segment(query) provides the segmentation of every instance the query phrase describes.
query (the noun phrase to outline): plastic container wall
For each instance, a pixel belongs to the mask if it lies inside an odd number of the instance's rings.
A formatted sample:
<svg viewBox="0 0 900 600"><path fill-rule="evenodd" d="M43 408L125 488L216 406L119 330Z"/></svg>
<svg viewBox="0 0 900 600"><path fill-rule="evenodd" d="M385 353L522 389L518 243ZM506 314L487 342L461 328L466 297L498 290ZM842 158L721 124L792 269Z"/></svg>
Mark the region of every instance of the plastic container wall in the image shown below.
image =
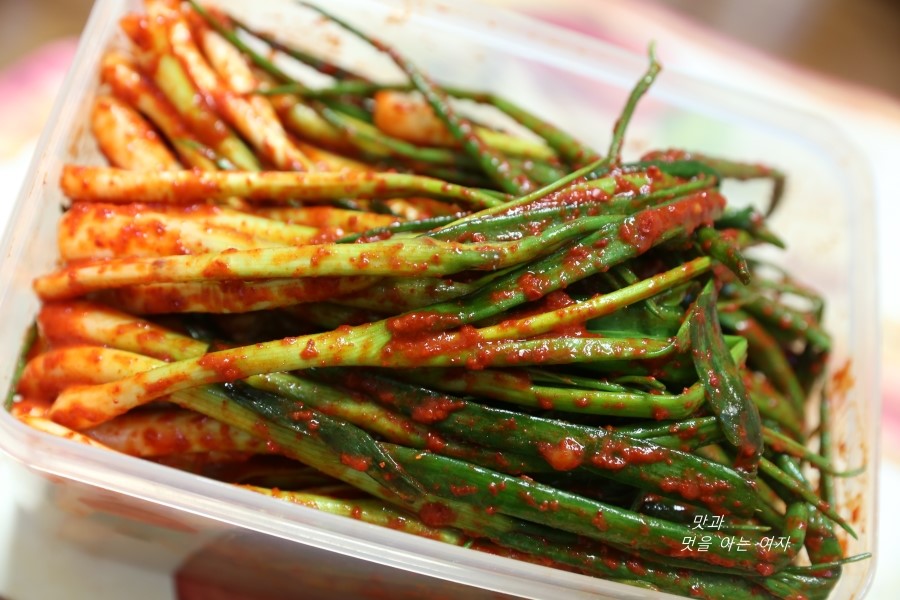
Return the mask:
<svg viewBox="0 0 900 600"><path fill-rule="evenodd" d="M106 533L102 545L87 535L71 535L73 525L57 533L93 552L112 551L160 572L193 563L199 572L226 572L244 559L227 548L256 547L261 555L274 548L283 560L273 568L236 570L231 574L262 585L277 576L308 579L334 560L348 560L363 590L377 584L390 597L408 597L427 582L431 594L460 594L456 583L442 589L434 578L532 598L589 597L646 598L656 593L461 549L294 506L154 464L85 447L31 431L0 410L0 447L27 471L46 477L29 509L54 512ZM835 339L832 371L848 365L854 385L835 397L835 436L842 466L869 465L865 475L842 482L843 506L860 539L848 541L848 554L874 550L878 426L877 353L872 206L865 170L845 141L823 122L767 102L665 71L635 115L624 153L631 158L650 148L676 147L775 165L790 175L787 194L771 225L791 246L773 257L827 296L827 324ZM584 37L469 2L332 0L327 7L396 45L441 82L503 93L602 150L608 143L612 125L630 89L646 67L646 60ZM29 284L35 275L50 271L56 263L56 225L63 199L56 183L63 163L102 164L88 132L86 115L98 85L99 60L108 45L119 43L118 18L139 5L123 0L99 0L90 20L77 56L1 243L0 283L0 389L7 390L22 336L39 306ZM335 30L285 0L250 3L235 0L221 3L253 23L279 32L304 32L300 42L312 49L327 48L334 61L399 80L397 69L354 39L334 37ZM860 597L871 579L873 560L847 566L834 598ZM743 204L765 196L765 185L735 184L725 188L730 199Z"/></svg>

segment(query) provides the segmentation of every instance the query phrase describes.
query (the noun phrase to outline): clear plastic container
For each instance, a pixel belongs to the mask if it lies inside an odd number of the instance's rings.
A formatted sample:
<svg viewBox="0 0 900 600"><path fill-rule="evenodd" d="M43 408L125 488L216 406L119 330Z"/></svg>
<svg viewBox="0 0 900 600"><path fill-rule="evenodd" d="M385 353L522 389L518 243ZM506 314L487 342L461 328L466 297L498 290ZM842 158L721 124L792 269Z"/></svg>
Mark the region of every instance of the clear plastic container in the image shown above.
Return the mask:
<svg viewBox="0 0 900 600"><path fill-rule="evenodd" d="M183 591L198 581L219 580L224 589L253 591L248 597L419 597L648 598L662 594L459 548L307 509L147 462L87 447L31 430L0 410L0 446L15 470L17 484L5 490L27 522L39 523L47 539L76 545L97 556L111 556L164 574L179 572ZM860 536L846 543L849 554L875 549L879 401L872 200L864 165L832 127L805 114L666 71L637 111L625 150L626 157L651 147L681 147L728 157L777 165L790 175L786 197L772 225L791 245L774 257L827 296L827 324L835 339L834 369L849 363L854 385L837 400L836 436L843 466L869 465L864 475L842 482L843 509ZM396 0L330 0L328 8L391 41L442 82L501 92L602 149L608 142L611 126L630 88L646 67L646 60L595 40L474 3ZM98 85L98 64L105 49L119 40L118 18L139 3L126 0L100 0L92 13L79 50L1 241L0 289L0 390L8 389L21 338L39 306L30 286L32 278L55 267L56 228L62 196L56 183L63 163L99 164L101 159L87 132L87 114ZM397 74L393 66L352 39L334 43L333 32L287 1L253 2L248 21L284 31L303 32L302 41L312 47L327 47L336 61ZM873 574L874 560L848 565L833 598L862 597ZM762 195L754 184L736 184L725 190L732 200L744 202ZM235 1L223 3L244 14L252 4Z"/></svg>

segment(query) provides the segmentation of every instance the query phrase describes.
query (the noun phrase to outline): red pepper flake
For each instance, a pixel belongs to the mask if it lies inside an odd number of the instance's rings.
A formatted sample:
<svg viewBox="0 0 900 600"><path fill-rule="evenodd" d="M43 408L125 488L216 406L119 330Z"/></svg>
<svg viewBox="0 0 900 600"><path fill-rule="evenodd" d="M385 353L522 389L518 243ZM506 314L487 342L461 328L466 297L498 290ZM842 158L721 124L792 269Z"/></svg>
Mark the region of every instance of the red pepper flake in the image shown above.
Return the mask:
<svg viewBox="0 0 900 600"><path fill-rule="evenodd" d="M681 477L672 476L663 478L660 482L660 490L669 493L676 493L687 500L699 500L708 506L713 505L721 501L721 492L731 489L732 485L723 480L711 479L688 468Z"/></svg>
<svg viewBox="0 0 900 600"><path fill-rule="evenodd" d="M219 376L219 380L227 382L236 380L243 377L243 372L235 363L238 359L229 355L223 356L216 353L203 355L198 361L198 365L202 368L212 370Z"/></svg>
<svg viewBox="0 0 900 600"><path fill-rule="evenodd" d="M449 488L452 494L456 496L464 496L476 494L478 490L476 486L469 484L456 485L454 484L449 484Z"/></svg>
<svg viewBox="0 0 900 600"><path fill-rule="evenodd" d="M587 261L591 259L593 253L591 249L583 245L579 244L569 250L563 260L564 265L569 269L574 269L579 267Z"/></svg>
<svg viewBox="0 0 900 600"><path fill-rule="evenodd" d="M456 518L454 511L445 504L434 502L428 502L423 504L419 511L418 515L421 521L428 526L438 528L452 525Z"/></svg>
<svg viewBox="0 0 900 600"><path fill-rule="evenodd" d="M521 291L530 302L541 298L546 294L551 282L545 277L534 274L530 272L527 272L518 278L517 282Z"/></svg>
<svg viewBox="0 0 900 600"><path fill-rule="evenodd" d="M432 424L444 420L452 413L465 408L465 402L445 397L438 398L429 398L412 410L411 416L414 421L426 424Z"/></svg>
<svg viewBox="0 0 900 600"><path fill-rule="evenodd" d="M553 410L554 407L554 403L551 397L544 395L537 395L538 406L543 410Z"/></svg>
<svg viewBox="0 0 900 600"><path fill-rule="evenodd" d="M446 332L430 335L404 336L395 336L383 347L382 354L386 362L394 355L398 354L413 362L426 360L437 356L445 356L454 357L467 350L477 350L483 341L478 330L471 326L466 325L453 332ZM477 352L466 363L469 368L475 369L483 366Z"/></svg>
<svg viewBox="0 0 900 600"><path fill-rule="evenodd" d="M668 420L670 417L670 411L662 406L654 406L652 412L653 418L656 420Z"/></svg>
<svg viewBox="0 0 900 600"><path fill-rule="evenodd" d="M541 503L539 507L538 507L541 512L555 512L559 510L559 500L546 501L546 500Z"/></svg>
<svg viewBox="0 0 900 600"><path fill-rule="evenodd" d="M433 452L440 453L446 446L446 441L439 435L435 433L429 431L426 435L426 449L427 449Z"/></svg>
<svg viewBox="0 0 900 600"><path fill-rule="evenodd" d="M604 564L608 569L613 570L618 569L620 565L620 562L614 558L609 556L602 556L602 560Z"/></svg>
<svg viewBox="0 0 900 600"><path fill-rule="evenodd" d="M615 177L616 188L615 186L614 194L618 195L623 194L636 194L641 190L632 182L623 176L617 175Z"/></svg>
<svg viewBox="0 0 900 600"><path fill-rule="evenodd" d="M310 410L306 409L302 409L294 412L290 414L291 419L297 421L311 421L314 417L314 413Z"/></svg>
<svg viewBox="0 0 900 600"><path fill-rule="evenodd" d="M306 344L304 348L300 353L300 357L305 360L309 360L317 357L319 353L316 347L315 341L313 339L309 339Z"/></svg>
<svg viewBox="0 0 900 600"><path fill-rule="evenodd" d="M660 462L664 461L668 463L671 459L667 450L663 448L649 448L638 446L632 446L623 440L608 438L603 442L602 449L594 454L591 458L591 463L598 468L613 470L620 470L626 467L630 466Z"/></svg>
<svg viewBox="0 0 900 600"><path fill-rule="evenodd" d="M455 315L435 312L422 311L409 313L388 319L386 323L387 329L395 336L412 336L423 333L440 331L459 326L459 317Z"/></svg>
<svg viewBox="0 0 900 600"><path fill-rule="evenodd" d="M609 526L606 520L602 510L598 510L597 513L592 520L592 524L599 530L604 532L608 530Z"/></svg>
<svg viewBox="0 0 900 600"><path fill-rule="evenodd" d="M647 569L637 560L627 560L625 563L627 569L636 575L641 576L645 576L647 573Z"/></svg>
<svg viewBox="0 0 900 600"><path fill-rule="evenodd" d="M634 247L639 254L645 252L655 245L663 234L674 227L679 227L686 233L690 233L700 225L710 223L718 212L725 206L725 199L717 192L703 191L673 203L645 210L633 217L627 218L620 228L619 237L626 243Z"/></svg>
<svg viewBox="0 0 900 600"><path fill-rule="evenodd" d="M670 432L675 434L680 438L678 439L687 440L692 439L697 433L699 427L696 423L692 423L689 427L679 427L675 425L670 427Z"/></svg>
<svg viewBox="0 0 900 600"><path fill-rule="evenodd" d="M499 484L495 482L491 482L488 486L488 490L493 496L497 496L499 492L504 491L506 487L506 482L500 482Z"/></svg>
<svg viewBox="0 0 900 600"><path fill-rule="evenodd" d="M489 298L491 303L495 304L509 300L516 296L516 290L496 290L490 294Z"/></svg>
<svg viewBox="0 0 900 600"><path fill-rule="evenodd" d="M581 465L584 459L584 447L577 440L568 437L561 439L557 445L546 442L540 442L537 444L539 452L552 468L558 471L568 471L576 468Z"/></svg>
<svg viewBox="0 0 900 600"><path fill-rule="evenodd" d="M342 453L340 457L341 463L355 470L363 472L367 471L370 467L372 463L372 459L368 457L359 456Z"/></svg>
<svg viewBox="0 0 900 600"><path fill-rule="evenodd" d="M467 231L457 238L457 242L462 243L484 243L487 239L483 233L475 231Z"/></svg>
<svg viewBox="0 0 900 600"><path fill-rule="evenodd" d="M383 241L389 239L393 236L393 232L390 230L384 230L379 232L374 233L367 236L362 236L356 240L356 243L368 243L372 242Z"/></svg>
<svg viewBox="0 0 900 600"><path fill-rule="evenodd" d="M538 505L531 492L523 491L524 492L519 492L519 496L522 501L529 506L534 508L538 506Z"/></svg>

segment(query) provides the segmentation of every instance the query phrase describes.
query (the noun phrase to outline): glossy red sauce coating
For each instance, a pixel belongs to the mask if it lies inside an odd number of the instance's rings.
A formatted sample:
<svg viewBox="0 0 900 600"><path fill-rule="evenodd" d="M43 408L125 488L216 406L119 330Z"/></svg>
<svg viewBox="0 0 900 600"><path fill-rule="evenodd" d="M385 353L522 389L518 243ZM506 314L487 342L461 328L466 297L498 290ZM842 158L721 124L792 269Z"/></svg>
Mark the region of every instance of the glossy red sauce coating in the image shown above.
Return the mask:
<svg viewBox="0 0 900 600"><path fill-rule="evenodd" d="M198 359L198 364L201 368L208 369L216 373L220 381L227 382L234 381L245 376L239 365L237 364L240 359L229 355L224 355L213 353L204 355Z"/></svg>
<svg viewBox="0 0 900 600"><path fill-rule="evenodd" d="M149 21L147 16L142 14L132 13L126 15L120 19L119 25L122 30L137 47L146 51L153 49L153 38L149 30Z"/></svg>
<svg viewBox="0 0 900 600"><path fill-rule="evenodd" d="M577 244L570 249L564 257L563 262L567 270L577 268L585 264L593 259L594 253L591 248L588 247L581 244Z"/></svg>
<svg viewBox="0 0 900 600"><path fill-rule="evenodd" d="M609 525L607 522L602 510L598 510L594 517L592 519L592 525L600 531L606 531L609 529Z"/></svg>
<svg viewBox="0 0 900 600"><path fill-rule="evenodd" d="M38 315L37 320L41 334L45 338L56 348L85 342L89 339L81 324L86 311L85 305L78 303L49 302L42 305L41 310Z"/></svg>
<svg viewBox="0 0 900 600"><path fill-rule="evenodd" d="M538 510L542 512L556 512L559 510L560 504L558 500L554 500L550 501L545 500L538 506Z"/></svg>
<svg viewBox="0 0 900 600"><path fill-rule="evenodd" d="M135 362L133 356L120 354L108 355L102 347L74 345L50 349L28 361L18 384L18 392L23 395L51 399L68 387L78 385L91 385L106 382L104 370L100 368L102 362L113 363L105 365L111 372L115 368L127 373L133 369Z"/></svg>
<svg viewBox="0 0 900 600"><path fill-rule="evenodd" d="M393 232L389 230L385 230L367 235L361 236L356 240L356 243L368 243L387 240L393 237Z"/></svg>
<svg viewBox="0 0 900 600"><path fill-rule="evenodd" d="M86 422L93 423L98 423L104 421L106 417L107 412L92 406L88 406L78 403L70 403L64 409L56 406L52 415L53 420L62 425L67 426ZM69 389L77 389L78 386L70 386Z"/></svg>
<svg viewBox="0 0 900 600"><path fill-rule="evenodd" d="M490 294L489 298L492 303L498 303L510 300L516 296L516 290L507 289L505 290L498 290L494 291Z"/></svg>
<svg viewBox="0 0 900 600"><path fill-rule="evenodd" d="M642 192L641 188L629 179L621 175L614 175L615 186L614 195L629 194L637 194Z"/></svg>
<svg viewBox="0 0 900 600"><path fill-rule="evenodd" d="M641 577L646 576L647 572L646 568L639 560L635 559L625 560L625 565L627 569L636 575Z"/></svg>
<svg viewBox="0 0 900 600"><path fill-rule="evenodd" d="M623 468L637 465L663 462L670 464L672 459L669 452L664 448L647 448L639 446L634 446L623 440L612 438L607 438L603 440L601 449L590 457L591 464L597 468L612 470L619 470Z"/></svg>
<svg viewBox="0 0 900 600"><path fill-rule="evenodd" d="M559 208L560 212L556 217L563 216L564 211L569 210L573 207L579 207L577 210L565 215L564 219L569 220L583 216L594 216L600 213L601 207L609 200L610 195L598 187L577 187L573 185L563 189L546 195L526 205L516 207L500 214L511 214L526 208L530 210ZM545 221L529 223L529 231L542 232L547 225L556 219L549 219Z"/></svg>
<svg viewBox="0 0 900 600"><path fill-rule="evenodd" d="M669 493L675 493L687 500L698 500L709 506L721 502L723 492L731 490L733 486L726 481L710 478L696 472L692 469L686 469L682 476L670 476L663 478L660 482L660 490Z"/></svg>
<svg viewBox="0 0 900 600"><path fill-rule="evenodd" d="M622 241L634 247L639 254L645 252L655 245L664 233L675 227L681 228L685 233L689 233L701 225L711 223L713 219L725 206L725 199L716 192L704 191L667 205L644 210L637 215L626 220L620 228L619 236Z"/></svg>
<svg viewBox="0 0 900 600"><path fill-rule="evenodd" d="M476 231L467 231L457 238L457 243L483 243L487 241L487 237L483 233Z"/></svg>
<svg viewBox="0 0 900 600"><path fill-rule="evenodd" d="M116 97L135 107L152 106L152 111L167 137L187 141L196 141L196 138L181 118L175 108L158 88L151 82L149 78L135 70L132 65L117 58L108 58L103 61L101 69L101 78L103 82L109 85Z"/></svg>
<svg viewBox="0 0 900 600"><path fill-rule="evenodd" d="M669 419L672 413L668 409L663 406L653 406L653 418L659 421L665 421Z"/></svg>
<svg viewBox="0 0 900 600"><path fill-rule="evenodd" d="M580 466L584 459L584 447L577 440L567 437L560 440L557 444L553 444L546 442L540 442L537 444L538 450L541 455L554 470L561 471L568 471L576 468Z"/></svg>
<svg viewBox="0 0 900 600"><path fill-rule="evenodd" d="M309 360L318 356L319 353L316 347L315 341L313 339L309 339L304 347L300 353L300 357L305 360Z"/></svg>
<svg viewBox="0 0 900 600"><path fill-rule="evenodd" d="M552 285L552 282L546 277L529 272L525 272L518 280L519 290L525 295L526 299L533 301L539 299L544 296Z"/></svg>
<svg viewBox="0 0 900 600"><path fill-rule="evenodd" d="M459 485L450 483L448 486L450 491L453 495L458 497L463 496L467 496L479 493L478 492L478 488L474 485L468 484L461 484Z"/></svg>
<svg viewBox="0 0 900 600"><path fill-rule="evenodd" d="M388 329L394 336L412 336L423 333L441 331L458 326L460 322L458 315L426 311L413 312L398 316L389 318L386 323Z"/></svg>
<svg viewBox="0 0 900 600"><path fill-rule="evenodd" d="M156 453L162 455L184 453L190 448L190 442L181 430L166 426L157 428L153 427L148 428L143 431L143 440L144 444L151 448L155 449Z"/></svg>
<svg viewBox="0 0 900 600"><path fill-rule="evenodd" d="M440 453L447 447L447 443L443 437L436 433L430 431L426 433L425 448L433 452Z"/></svg>
<svg viewBox="0 0 900 600"><path fill-rule="evenodd" d="M45 416L51 407L53 403L52 399L23 395L19 392L20 396L9 408L10 414L18 418L25 416Z"/></svg>
<svg viewBox="0 0 900 600"><path fill-rule="evenodd" d="M382 355L387 362L396 356L400 356L413 366L435 357L442 356L455 357L465 350L472 350L479 347L482 343L482 337L476 329L465 324L455 332L429 335L392 336L391 340L382 348ZM478 368L482 365L478 362L476 357L466 364L471 368Z"/></svg>
<svg viewBox="0 0 900 600"><path fill-rule="evenodd" d="M444 420L451 414L456 411L463 409L466 405L464 401L443 397L438 398L429 398L417 406L412 410L411 417L414 421L425 424L432 424Z"/></svg>
<svg viewBox="0 0 900 600"><path fill-rule="evenodd" d="M539 298L533 301L511 310L507 313L508 317L497 326L499 327L511 327L514 322L527 317L562 309L575 303L575 301L563 290L554 290ZM510 296L514 296L517 292L511 289ZM560 330L568 328L570 326L564 326L559 328Z"/></svg>
<svg viewBox="0 0 900 600"><path fill-rule="evenodd" d="M676 434L680 439L685 440L693 439L697 435L698 427L697 423L693 423L688 426L681 426L673 425L669 428L670 432Z"/></svg>
<svg viewBox="0 0 900 600"><path fill-rule="evenodd" d="M301 408L291 413L290 414L290 418L295 421L310 422L315 418L315 412L311 410L305 408Z"/></svg>
<svg viewBox="0 0 900 600"><path fill-rule="evenodd" d="M372 463L371 457L367 457L355 455L351 455L346 453L341 453L340 457L341 463L355 470L365 472L371 467Z"/></svg>
<svg viewBox="0 0 900 600"><path fill-rule="evenodd" d="M533 508L537 508L538 504L534 497L532 493L528 491L518 491L518 496L521 501L528 506Z"/></svg>
<svg viewBox="0 0 900 600"><path fill-rule="evenodd" d="M125 306L143 314L161 314L183 312L202 312L213 311L235 313L294 304L329 300L368 285L360 278L319 277L304 279L296 279L283 285L268 285L259 282L235 280L209 281L194 287L165 284L153 284L149 286L129 286L104 292L102 297L112 303Z"/></svg>
<svg viewBox="0 0 900 600"><path fill-rule="evenodd" d="M426 502L420 508L418 512L418 516L425 525L436 528L452 526L456 519L456 514L450 507L445 504L436 502Z"/></svg>
<svg viewBox="0 0 900 600"><path fill-rule="evenodd" d="M496 496L501 492L506 489L506 483L501 481L500 483L492 482L488 485L488 490L491 495Z"/></svg>

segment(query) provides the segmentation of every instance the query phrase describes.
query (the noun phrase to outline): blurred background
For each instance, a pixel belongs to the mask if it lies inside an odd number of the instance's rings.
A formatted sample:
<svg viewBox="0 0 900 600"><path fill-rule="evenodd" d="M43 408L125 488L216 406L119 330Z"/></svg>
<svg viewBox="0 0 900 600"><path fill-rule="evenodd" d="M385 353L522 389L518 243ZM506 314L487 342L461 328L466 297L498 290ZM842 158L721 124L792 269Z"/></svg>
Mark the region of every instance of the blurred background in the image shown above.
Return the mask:
<svg viewBox="0 0 900 600"><path fill-rule="evenodd" d="M900 99L900 73L896 61L900 54L900 0L756 0L749 2L738 0L656 0L657 4L665 5L695 20L760 50L825 74L883 90Z"/></svg>
<svg viewBox="0 0 900 600"><path fill-rule="evenodd" d="M876 88L900 99L900 68L896 65L900 52L900 1L896 0L711 0L651 0L656 4L661 5L761 51L834 77ZM0 71L50 41L80 33L93 0L0 0ZM526 4L547 11L554 3L548 0L504 1L506 5ZM602 4L604 0L583 0L585 4Z"/></svg>

